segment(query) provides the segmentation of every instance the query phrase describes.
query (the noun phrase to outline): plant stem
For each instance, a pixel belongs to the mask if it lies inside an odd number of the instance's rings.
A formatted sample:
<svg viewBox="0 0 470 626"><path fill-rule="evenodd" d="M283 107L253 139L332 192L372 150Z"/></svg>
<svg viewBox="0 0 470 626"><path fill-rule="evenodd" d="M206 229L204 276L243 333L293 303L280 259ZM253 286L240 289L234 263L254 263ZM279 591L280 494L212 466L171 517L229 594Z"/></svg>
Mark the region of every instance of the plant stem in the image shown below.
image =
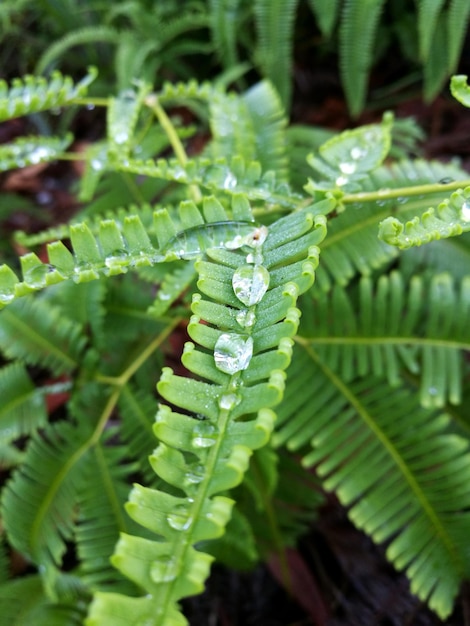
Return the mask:
<svg viewBox="0 0 470 626"><path fill-rule="evenodd" d="M186 166L188 159L186 152L173 124L163 108L161 106L156 95L152 94L145 99L145 103L154 113L166 134L178 161L182 167ZM201 201L202 195L198 186L196 185L189 185L189 192L192 199L196 203Z"/></svg>
<svg viewBox="0 0 470 626"><path fill-rule="evenodd" d="M413 196L426 195L434 193L445 192L464 188L470 185L470 180L461 180L459 181L452 181L448 183L436 183L413 186L391 189L382 189L372 192L361 192L353 194L346 194L339 200L344 204L350 204L360 202L372 202L383 201L391 199Z"/></svg>

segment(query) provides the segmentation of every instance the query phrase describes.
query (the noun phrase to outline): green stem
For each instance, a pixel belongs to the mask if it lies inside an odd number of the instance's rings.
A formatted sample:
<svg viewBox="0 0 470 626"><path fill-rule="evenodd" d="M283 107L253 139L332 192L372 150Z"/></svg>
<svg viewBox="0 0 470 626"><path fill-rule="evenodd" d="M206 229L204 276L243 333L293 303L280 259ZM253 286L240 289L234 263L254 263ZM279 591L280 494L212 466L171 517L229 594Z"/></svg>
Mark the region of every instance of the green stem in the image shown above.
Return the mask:
<svg viewBox="0 0 470 626"><path fill-rule="evenodd" d="M371 192L361 192L353 194L346 194L339 200L344 204L349 204L361 202L370 202L385 201L391 199L432 194L434 193L447 192L464 188L470 185L470 180L460 180L458 181L452 181L448 183L436 183L390 189L381 189Z"/></svg>
<svg viewBox="0 0 470 626"><path fill-rule="evenodd" d="M178 135L174 126L169 117L161 106L156 95L152 94L145 99L145 103L154 113L166 134L168 138L177 159L181 166L185 167L188 161L188 158L183 145ZM202 195L198 186L196 185L189 185L189 192L193 201L197 203L201 201Z"/></svg>

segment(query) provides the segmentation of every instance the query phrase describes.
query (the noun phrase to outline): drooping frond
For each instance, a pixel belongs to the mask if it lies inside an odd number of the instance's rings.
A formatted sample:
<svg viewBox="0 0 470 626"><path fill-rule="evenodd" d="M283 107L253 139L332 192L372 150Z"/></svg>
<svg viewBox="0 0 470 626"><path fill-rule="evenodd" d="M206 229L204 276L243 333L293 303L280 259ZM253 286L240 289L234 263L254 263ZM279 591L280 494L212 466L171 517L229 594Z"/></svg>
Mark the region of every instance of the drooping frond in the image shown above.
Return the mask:
<svg viewBox="0 0 470 626"><path fill-rule="evenodd" d="M10 143L0 146L0 172L45 162L53 161L71 144L73 137L69 134L65 137L21 137Z"/></svg>
<svg viewBox="0 0 470 626"><path fill-rule="evenodd" d="M12 79L10 86L4 81L0 81L0 122L16 117L70 104L76 98L84 96L90 83L97 77L97 70L93 68L88 68L88 74L79 82L74 84L71 78L63 75L56 70L48 81L44 77L26 76L21 79Z"/></svg>
<svg viewBox="0 0 470 626"><path fill-rule="evenodd" d="M81 626L83 622L85 611L84 603L75 600L68 602L52 602L44 595L43 584L39 575L29 575L0 584L0 604L2 624L10 626L59 626Z"/></svg>
<svg viewBox="0 0 470 626"><path fill-rule="evenodd" d="M434 240L451 237L470 231L470 186L464 189L453 192L450 197L440 203L436 208L429 208L420 216L415 216L409 221L405 223L394 217L388 217L379 224L379 238L386 243L403 249L424 244Z"/></svg>
<svg viewBox="0 0 470 626"><path fill-rule="evenodd" d="M253 9L258 37L258 48L256 52L256 59L261 69L263 76L269 79L278 91L285 110L289 111L291 102L292 82L291 74L292 62L293 30L298 0L255 0Z"/></svg>
<svg viewBox="0 0 470 626"><path fill-rule="evenodd" d="M2 445L23 435L29 434L45 424L47 416L41 391L35 388L24 366L17 361L4 367L0 371L0 439Z"/></svg>
<svg viewBox="0 0 470 626"><path fill-rule="evenodd" d="M166 272L165 276L159 287L156 298L149 309L149 313L157 318L165 314L171 306L194 281L196 277L196 271L192 263L186 263L179 265L171 272Z"/></svg>
<svg viewBox="0 0 470 626"><path fill-rule="evenodd" d="M0 349L7 358L19 360L29 364L47 367L57 373L69 372L78 366L85 347L86 339L83 335L82 326L62 317L60 309L53 307L44 300L24 299L15 303L1 313L0 322Z"/></svg>
<svg viewBox="0 0 470 626"><path fill-rule="evenodd" d="M321 31L325 37L330 37L332 33L336 23L340 7L340 3L339 0L309 0L310 7L315 16L316 20Z"/></svg>
<svg viewBox="0 0 470 626"><path fill-rule="evenodd" d="M429 284L416 275L407 284L398 272L393 272L390 276L382 275L376 284L369 278L361 278L357 292L347 292L337 285L329 294L305 295L302 300L303 320L300 333L303 341L313 346L320 359L341 376L343 381L349 381L358 375L386 378L391 386L399 385L404 370L415 376L420 376L421 383L420 396L424 407L442 407L447 402L458 404L462 401L463 366L461 350L470 350L470 335L467 322L470 311L470 282L466 278L457 287L449 274L435 275Z"/></svg>
<svg viewBox="0 0 470 626"><path fill-rule="evenodd" d="M49 427L42 433L35 435L29 443L24 463L15 472L4 490L1 505L2 519L12 545L35 563L42 565L46 586L51 594L55 593L55 568L60 564L66 548L66 542L72 535L80 482L83 478L84 463L91 431L85 422L79 427L64 422Z"/></svg>
<svg viewBox="0 0 470 626"><path fill-rule="evenodd" d="M205 257L195 262L201 294L195 294L192 306L193 316L187 330L193 342L187 343L181 361L198 379L180 377L166 367L157 386L161 396L183 413L161 404L154 429L160 443L151 458L151 464L163 483L158 490L135 486L127 507L131 517L158 536L159 542L128 535L122 535L113 558L114 565L143 588L146 595L138 598L128 598L114 594L96 594L87 625L100 624L111 619L116 626L136 624L145 618L149 625L186 624L177 603L182 597L201 592L212 558L192 546L222 535L231 513L233 501L220 493L238 485L243 478L251 453L267 442L273 426L274 415L270 409L281 400L284 381L283 371L290 361L291 339L298 326L297 296L312 285L318 254L317 245L325 235L324 215L315 216L308 209L277 221L267 229L260 229L255 239L243 249L207 248Z"/></svg>
<svg viewBox="0 0 470 626"><path fill-rule="evenodd" d="M404 388L391 388L380 379L360 378L347 383L325 364L311 344L295 351L284 399L278 410L277 432L273 438L277 445L286 444L292 450L313 446L302 462L307 466L314 466L326 489L335 491L356 525L370 534L376 542L388 541L387 558L400 570L405 570L411 582L411 591L427 603L444 620L449 614L461 582L469 573L468 535L470 528L469 501L470 457L467 440L448 432L449 418L419 406L418 399Z"/></svg>
<svg viewBox="0 0 470 626"><path fill-rule="evenodd" d="M111 27L103 25L90 25L67 33L62 37L51 44L42 54L37 63L35 70L35 74L42 74L63 54L72 47L80 45L95 44L98 42L104 42L112 44L118 44L119 40L119 32L115 29Z"/></svg>
<svg viewBox="0 0 470 626"><path fill-rule="evenodd" d="M350 112L354 116L358 115L363 108L366 96L368 74L373 61L373 50L376 32L384 0L345 0L339 32L340 40L340 66L342 82Z"/></svg>

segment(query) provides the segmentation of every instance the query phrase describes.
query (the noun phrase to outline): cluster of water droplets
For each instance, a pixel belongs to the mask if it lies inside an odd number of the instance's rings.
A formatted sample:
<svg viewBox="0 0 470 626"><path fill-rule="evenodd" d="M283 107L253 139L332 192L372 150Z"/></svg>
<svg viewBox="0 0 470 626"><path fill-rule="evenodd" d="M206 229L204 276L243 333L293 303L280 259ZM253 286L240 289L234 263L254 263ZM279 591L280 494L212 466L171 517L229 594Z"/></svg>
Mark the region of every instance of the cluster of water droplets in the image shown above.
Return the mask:
<svg viewBox="0 0 470 626"><path fill-rule="evenodd" d="M232 277L232 286L235 296L245 306L236 315L236 320L240 327L240 332L225 332L220 335L215 345L214 352L214 359L216 367L220 370L234 377L233 384L220 398L219 405L221 409L232 410L240 401L240 397L236 391L238 384L238 374L249 367L253 354L253 339L251 335L251 330L255 322L255 308L261 301L268 289L270 278L268 270L262 265L261 247L267 236L267 228L262 226L255 228L248 244L251 249L245 258L246 263L236 269Z"/></svg>

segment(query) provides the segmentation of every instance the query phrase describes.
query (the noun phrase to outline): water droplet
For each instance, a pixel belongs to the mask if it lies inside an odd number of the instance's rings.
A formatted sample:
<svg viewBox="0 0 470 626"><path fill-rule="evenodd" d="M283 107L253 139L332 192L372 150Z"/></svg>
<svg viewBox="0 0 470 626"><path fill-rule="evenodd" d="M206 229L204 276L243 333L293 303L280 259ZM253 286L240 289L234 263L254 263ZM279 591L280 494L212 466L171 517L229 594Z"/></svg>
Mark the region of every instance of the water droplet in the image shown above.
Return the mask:
<svg viewBox="0 0 470 626"><path fill-rule="evenodd" d="M237 184L237 180L235 176L230 172L228 172L224 180L222 185L224 189L231 189L235 188Z"/></svg>
<svg viewBox="0 0 470 626"><path fill-rule="evenodd" d="M219 406L221 409L230 410L239 404L242 398L237 394L233 393L226 393L221 396L219 400Z"/></svg>
<svg viewBox="0 0 470 626"><path fill-rule="evenodd" d="M105 257L105 263L106 267L110 269L126 267L130 263L126 251L117 251L112 255Z"/></svg>
<svg viewBox="0 0 470 626"><path fill-rule="evenodd" d="M217 437L217 430L214 425L207 421L198 421L194 427L193 432L192 445L196 448L207 448L212 446L216 443Z"/></svg>
<svg viewBox="0 0 470 626"><path fill-rule="evenodd" d="M232 284L235 295L241 302L247 306L252 306L259 303L265 294L269 286L270 278L269 273L265 267L261 265L251 265L247 264L237 269L234 273L232 279Z"/></svg>
<svg viewBox="0 0 470 626"><path fill-rule="evenodd" d="M464 202L461 208L461 217L462 221L466 222L470 222L470 201L465 201L467 202Z"/></svg>
<svg viewBox="0 0 470 626"><path fill-rule="evenodd" d="M198 484L203 480L205 473L204 466L195 464L191 466L191 470L186 472L184 480L184 485L188 488L192 487Z"/></svg>
<svg viewBox="0 0 470 626"><path fill-rule="evenodd" d="M349 162L339 163L339 168L342 173L348 175L352 174L356 171L357 165L354 163Z"/></svg>
<svg viewBox="0 0 470 626"><path fill-rule="evenodd" d="M357 160L361 159L366 156L367 152L366 150L359 147L353 147L351 150L350 154L352 159Z"/></svg>
<svg viewBox="0 0 470 626"><path fill-rule="evenodd" d="M90 164L93 170L98 171L100 171L104 169L104 162L96 158L91 160Z"/></svg>
<svg viewBox="0 0 470 626"><path fill-rule="evenodd" d="M215 365L220 370L231 375L239 371L245 370L249 364L253 354L253 338L233 333L222 333L219 337L215 345L214 354Z"/></svg>
<svg viewBox="0 0 470 626"><path fill-rule="evenodd" d="M240 311L236 315L236 320L241 327L246 328L251 328L254 324L256 319L254 311L245 309Z"/></svg>
<svg viewBox="0 0 470 626"><path fill-rule="evenodd" d="M50 158L55 152L45 147L38 147L32 151L28 154L28 158L31 164L36 164L40 162L45 159Z"/></svg>
<svg viewBox="0 0 470 626"><path fill-rule="evenodd" d="M26 271L24 275L24 283L28 286L32 288L37 289L44 287L46 284L46 277L47 273L53 269L52 266L46 265L48 264L43 264Z"/></svg>
<svg viewBox="0 0 470 626"><path fill-rule="evenodd" d="M452 183L454 179L450 177L444 177L439 180L440 185L441 184L448 184Z"/></svg>
<svg viewBox="0 0 470 626"><path fill-rule="evenodd" d="M163 582L168 582L173 580L178 577L179 571L178 563L175 558L171 556L165 556L163 555L153 563L150 569L150 575L153 581L158 583Z"/></svg>
<svg viewBox="0 0 470 626"><path fill-rule="evenodd" d="M193 520L192 516L189 513L188 509L187 504L183 504L174 508L172 512L168 514L167 519L168 523L173 529L182 531L183 530L187 530L190 526Z"/></svg>
<svg viewBox="0 0 470 626"><path fill-rule="evenodd" d="M93 104L87 104L86 107L86 109L90 111L95 109L95 105Z"/></svg>
<svg viewBox="0 0 470 626"><path fill-rule="evenodd" d="M347 184L348 180L348 177L344 176L339 176L335 181L337 186L341 186Z"/></svg>
<svg viewBox="0 0 470 626"><path fill-rule="evenodd" d="M123 129L115 133L113 138L114 142L118 144L122 144L126 143L129 139L129 135L127 131Z"/></svg>
<svg viewBox="0 0 470 626"><path fill-rule="evenodd" d="M10 292L0 291L0 303L7 304L13 300L14 298L14 293Z"/></svg>
<svg viewBox="0 0 470 626"><path fill-rule="evenodd" d="M436 396L438 392L437 388L433 386L432 386L428 388L428 392L430 396Z"/></svg>

